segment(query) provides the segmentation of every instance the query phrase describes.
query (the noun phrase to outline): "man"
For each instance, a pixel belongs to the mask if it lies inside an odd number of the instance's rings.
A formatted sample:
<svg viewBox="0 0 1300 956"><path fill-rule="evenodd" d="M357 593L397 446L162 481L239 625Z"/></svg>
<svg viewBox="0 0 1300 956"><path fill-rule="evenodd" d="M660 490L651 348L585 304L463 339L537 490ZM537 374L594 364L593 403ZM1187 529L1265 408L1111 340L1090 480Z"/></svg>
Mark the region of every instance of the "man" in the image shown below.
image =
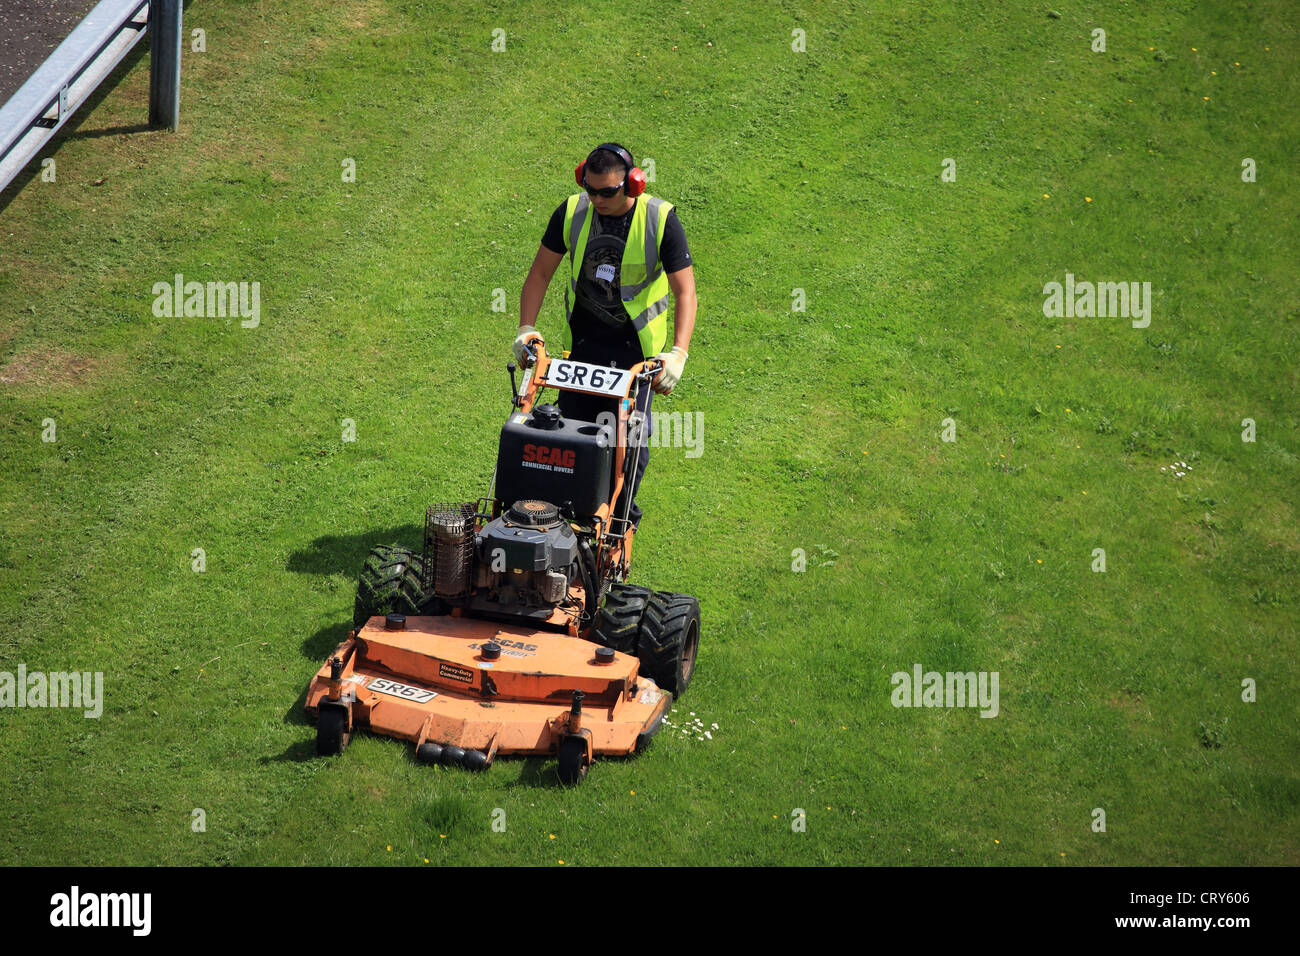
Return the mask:
<svg viewBox="0 0 1300 956"><path fill-rule="evenodd" d="M643 360L658 358L665 364L653 387L656 392L669 395L682 374L695 321L697 304L692 261L683 230L671 203L644 194L645 178L626 149L615 143L605 143L595 148L574 173L583 190L560 204L552 215L521 292L520 326L513 350L523 364L526 344L541 337L534 326L551 279L568 251L571 267L566 298L566 342L572 360L626 369ZM617 401L566 391L560 393L559 406L564 417L597 422L602 411L617 415ZM649 458L648 444L642 440L631 494L635 495ZM649 426L651 392L645 389L638 405ZM668 348L667 306L670 291L673 302L672 347ZM642 512L633 499L628 518L635 527ZM614 513L620 514L626 501L621 497Z"/></svg>

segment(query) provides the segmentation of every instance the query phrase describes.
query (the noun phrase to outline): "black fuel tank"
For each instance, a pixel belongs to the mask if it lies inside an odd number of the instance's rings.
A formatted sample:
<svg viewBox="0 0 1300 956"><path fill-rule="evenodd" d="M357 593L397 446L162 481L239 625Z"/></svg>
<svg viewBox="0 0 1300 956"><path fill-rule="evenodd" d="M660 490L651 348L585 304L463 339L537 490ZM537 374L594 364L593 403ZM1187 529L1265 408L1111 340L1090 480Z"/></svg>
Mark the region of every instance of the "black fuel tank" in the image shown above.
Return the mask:
<svg viewBox="0 0 1300 956"><path fill-rule="evenodd" d="M588 517L606 501L611 487L615 434L612 427L574 419L564 419L554 405L539 405L529 414L513 412L501 432L495 494L507 508L520 499L539 499L560 505L571 501L576 517Z"/></svg>

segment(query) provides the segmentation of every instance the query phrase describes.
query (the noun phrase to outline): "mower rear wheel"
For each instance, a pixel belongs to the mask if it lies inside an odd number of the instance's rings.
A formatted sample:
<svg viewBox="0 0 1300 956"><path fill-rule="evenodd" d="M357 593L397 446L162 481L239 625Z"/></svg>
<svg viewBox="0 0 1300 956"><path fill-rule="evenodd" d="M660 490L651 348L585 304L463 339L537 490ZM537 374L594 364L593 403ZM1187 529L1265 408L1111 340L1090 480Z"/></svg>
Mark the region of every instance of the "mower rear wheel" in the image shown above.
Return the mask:
<svg viewBox="0 0 1300 956"><path fill-rule="evenodd" d="M591 639L602 645L627 654L636 654L638 634L646 606L652 592L649 588L625 584L615 584L609 590L604 604L596 616L591 633Z"/></svg>
<svg viewBox="0 0 1300 956"><path fill-rule="evenodd" d="M365 561L360 575L354 607L354 627L361 628L371 616L398 613L410 616L420 615L432 596L425 591L424 582L423 555L392 544L374 547Z"/></svg>
<svg viewBox="0 0 1300 956"><path fill-rule="evenodd" d="M319 713L316 747L318 756L334 756L342 753L350 739L350 733L347 729L347 715L340 709L331 707L321 709Z"/></svg>
<svg viewBox="0 0 1300 956"><path fill-rule="evenodd" d="M641 671L655 681L659 688L679 697L684 693L693 675L699 643L700 613L698 599L689 595L655 591L648 600L639 632L637 654L641 664Z"/></svg>
<svg viewBox="0 0 1300 956"><path fill-rule="evenodd" d="M576 735L570 735L561 739L558 748L558 772L561 783L565 786L571 786L581 782L585 777L589 766L585 739Z"/></svg>

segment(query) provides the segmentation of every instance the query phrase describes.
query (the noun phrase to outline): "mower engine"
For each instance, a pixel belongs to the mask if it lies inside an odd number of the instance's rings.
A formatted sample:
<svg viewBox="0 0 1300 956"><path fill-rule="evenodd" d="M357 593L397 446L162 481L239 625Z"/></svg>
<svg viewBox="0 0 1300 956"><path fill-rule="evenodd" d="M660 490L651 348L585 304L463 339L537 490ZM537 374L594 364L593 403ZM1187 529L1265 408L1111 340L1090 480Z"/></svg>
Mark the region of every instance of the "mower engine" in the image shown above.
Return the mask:
<svg viewBox="0 0 1300 956"><path fill-rule="evenodd" d="M544 620L568 598L571 585L583 583L583 545L556 505L532 498L517 501L477 531L474 504L447 504L430 507L426 515L423 587L447 604L489 613L520 615Z"/></svg>
<svg viewBox="0 0 1300 956"><path fill-rule="evenodd" d="M551 609L566 599L570 586L579 576L579 546L576 534L554 504L532 499L515 502L504 514L485 525L476 542L477 562L474 589L490 604L513 608Z"/></svg>

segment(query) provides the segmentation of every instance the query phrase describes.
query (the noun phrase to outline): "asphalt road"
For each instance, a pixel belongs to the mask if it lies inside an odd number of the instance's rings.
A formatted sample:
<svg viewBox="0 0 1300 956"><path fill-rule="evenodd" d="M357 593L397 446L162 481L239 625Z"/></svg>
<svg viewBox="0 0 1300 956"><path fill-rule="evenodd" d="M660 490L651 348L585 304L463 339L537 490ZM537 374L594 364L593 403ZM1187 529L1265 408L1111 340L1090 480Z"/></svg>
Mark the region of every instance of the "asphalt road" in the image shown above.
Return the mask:
<svg viewBox="0 0 1300 956"><path fill-rule="evenodd" d="M35 71L44 60L75 27L96 4L97 0L0 0L0 104L8 100Z"/></svg>

